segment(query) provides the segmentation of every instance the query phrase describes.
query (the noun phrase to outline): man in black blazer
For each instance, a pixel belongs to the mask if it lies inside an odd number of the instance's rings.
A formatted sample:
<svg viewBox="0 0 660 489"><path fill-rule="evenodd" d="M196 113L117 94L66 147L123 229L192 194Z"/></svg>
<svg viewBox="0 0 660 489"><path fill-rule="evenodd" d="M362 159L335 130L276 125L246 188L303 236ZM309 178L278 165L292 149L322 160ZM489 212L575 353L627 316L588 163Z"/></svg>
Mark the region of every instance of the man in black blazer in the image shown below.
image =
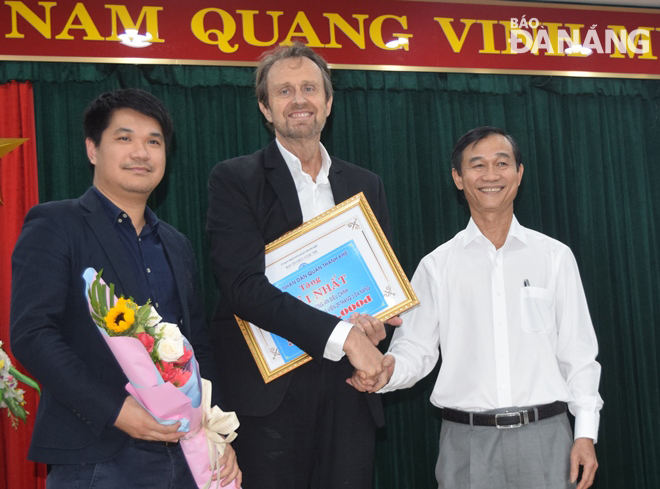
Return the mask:
<svg viewBox="0 0 660 489"><path fill-rule="evenodd" d="M161 425L125 390L126 378L91 318L86 297L83 273L89 266L101 272L106 283L114 283L116 296L132 296L139 305L150 299L165 322L178 323L182 332L192 343L203 376L215 380L193 250L186 237L156 217L146 205L148 197L161 180L165 170L165 151L172 135L172 121L162 102L144 91L128 89L103 94L89 105L84 116L87 153L94 170L93 186L79 199L40 204L29 211L12 257L11 346L13 353L43 386L29 454L31 460L49 464L48 489L95 486L103 489L136 487L197 488L177 441L187 433L177 432L180 423L170 426ZM240 475L232 448L228 449L224 476L227 482Z"/></svg>
<svg viewBox="0 0 660 489"><path fill-rule="evenodd" d="M382 357L375 345L386 336L382 322L366 315L353 318L355 325L339 321L335 316L316 310L270 284L265 274L264 248L267 243L362 190L387 236L391 231L382 181L376 174L328 155L320 142L320 134L333 103L329 69L323 59L306 46L298 43L266 54L257 70L257 96L262 113L274 128L276 140L259 152L218 163L210 175L210 198L207 227L211 240L211 257L220 295L210 330L219 372L223 408L237 411L241 422L240 434L234 444L243 469L245 489L372 488L375 430L385 422L379 399L357 391L345 382L356 369L367 380L381 372ZM314 359L266 385L236 322L234 315L291 341Z"/></svg>

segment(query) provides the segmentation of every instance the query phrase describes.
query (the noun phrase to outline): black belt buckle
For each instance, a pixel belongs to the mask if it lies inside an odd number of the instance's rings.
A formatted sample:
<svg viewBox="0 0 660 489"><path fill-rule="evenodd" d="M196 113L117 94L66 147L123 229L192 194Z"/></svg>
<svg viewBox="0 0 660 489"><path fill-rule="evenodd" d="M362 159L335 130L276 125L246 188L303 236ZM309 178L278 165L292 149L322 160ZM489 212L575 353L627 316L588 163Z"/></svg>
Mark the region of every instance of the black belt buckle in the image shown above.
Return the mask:
<svg viewBox="0 0 660 489"><path fill-rule="evenodd" d="M497 429L507 429L518 428L525 424L529 424L528 410L522 411L505 413L501 413L495 414L495 425ZM516 417L516 415L518 419L517 423L505 424L500 424L499 421L500 418L507 418Z"/></svg>

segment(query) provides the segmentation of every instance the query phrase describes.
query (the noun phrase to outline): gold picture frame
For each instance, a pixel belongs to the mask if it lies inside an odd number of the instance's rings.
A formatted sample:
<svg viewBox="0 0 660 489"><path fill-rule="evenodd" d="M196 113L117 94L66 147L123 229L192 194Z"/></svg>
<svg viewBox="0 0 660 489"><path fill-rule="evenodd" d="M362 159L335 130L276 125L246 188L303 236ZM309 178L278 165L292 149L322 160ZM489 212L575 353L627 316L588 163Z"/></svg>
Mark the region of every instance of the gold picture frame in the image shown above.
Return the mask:
<svg viewBox="0 0 660 489"><path fill-rule="evenodd" d="M345 319L354 312L365 312L384 321L418 304L418 300L412 288L363 193L361 192L280 237L266 246L266 275L272 284L317 308ZM238 323L266 384L311 360L311 356L288 341L236 316Z"/></svg>

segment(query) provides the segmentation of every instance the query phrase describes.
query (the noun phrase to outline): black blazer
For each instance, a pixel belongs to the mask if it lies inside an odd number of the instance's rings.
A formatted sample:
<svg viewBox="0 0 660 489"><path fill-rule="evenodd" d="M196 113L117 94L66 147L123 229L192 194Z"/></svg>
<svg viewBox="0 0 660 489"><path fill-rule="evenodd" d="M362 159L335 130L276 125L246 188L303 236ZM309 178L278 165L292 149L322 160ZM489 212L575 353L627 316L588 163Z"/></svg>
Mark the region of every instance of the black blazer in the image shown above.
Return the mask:
<svg viewBox="0 0 660 489"><path fill-rule="evenodd" d="M264 246L303 223L302 213L293 178L274 140L268 147L253 154L232 159L217 164L210 174L207 228L211 242L211 258L220 293L210 330L219 375L221 403L225 409L236 410L239 415L263 416L272 413L281 402L295 371L266 384L263 379L234 318L234 314L293 342L319 362L323 362L323 353L328 339L338 321L335 316L315 309L270 284L264 273L265 265ZM329 177L335 202L339 203L363 191L386 235L390 235L389 218L382 180L372 172L333 157ZM376 395L369 395L376 422L380 425L383 421L382 407Z"/></svg>
<svg viewBox="0 0 660 489"><path fill-rule="evenodd" d="M123 253L123 248L97 194L90 188L81 198L38 205L29 211L12 256L11 349L17 358L43 386L28 458L38 462L59 464L100 462L111 458L128 442L128 435L112 426L127 394L125 387L127 380L91 318L88 308L82 274L89 266L103 271L103 280L116 285L115 294L128 297L139 285ZM161 220L159 235L177 282L177 290L182 302L182 333L191 341L204 375L215 381L206 328L193 251L186 237Z"/></svg>

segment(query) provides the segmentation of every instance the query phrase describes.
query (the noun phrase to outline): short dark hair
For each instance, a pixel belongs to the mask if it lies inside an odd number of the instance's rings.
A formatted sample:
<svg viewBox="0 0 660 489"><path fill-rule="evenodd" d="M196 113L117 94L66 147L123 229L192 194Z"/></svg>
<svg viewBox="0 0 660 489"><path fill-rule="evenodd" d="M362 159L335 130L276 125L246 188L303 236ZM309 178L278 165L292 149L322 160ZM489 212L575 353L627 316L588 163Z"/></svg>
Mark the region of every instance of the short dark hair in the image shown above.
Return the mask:
<svg viewBox="0 0 660 489"><path fill-rule="evenodd" d="M499 128L491 126L482 126L470 130L461 137L455 145L452 154L452 166L460 177L462 170L462 163L464 150L469 146L474 145L491 135L500 135L506 138L511 144L516 164L516 170L518 171L522 162L522 155L519 147L515 139L505 131Z"/></svg>
<svg viewBox="0 0 660 489"><path fill-rule="evenodd" d="M122 89L104 93L90 103L83 114L83 127L85 138L91 139L97 147L101 143L102 134L109 125L114 112L120 109L131 109L152 118L158 122L162 130L166 148L169 148L173 132L173 122L165 105L157 98L148 92L138 89Z"/></svg>
<svg viewBox="0 0 660 489"><path fill-rule="evenodd" d="M260 58L260 63L256 71L256 94L257 98L264 106L269 107L267 80L269 72L273 65L278 61L290 58L299 58L306 57L316 64L320 69L322 74L326 99L327 101L332 97L333 89L331 79L331 72L325 60L318 54L301 42L297 41L290 46L281 46L272 50L263 53Z"/></svg>

